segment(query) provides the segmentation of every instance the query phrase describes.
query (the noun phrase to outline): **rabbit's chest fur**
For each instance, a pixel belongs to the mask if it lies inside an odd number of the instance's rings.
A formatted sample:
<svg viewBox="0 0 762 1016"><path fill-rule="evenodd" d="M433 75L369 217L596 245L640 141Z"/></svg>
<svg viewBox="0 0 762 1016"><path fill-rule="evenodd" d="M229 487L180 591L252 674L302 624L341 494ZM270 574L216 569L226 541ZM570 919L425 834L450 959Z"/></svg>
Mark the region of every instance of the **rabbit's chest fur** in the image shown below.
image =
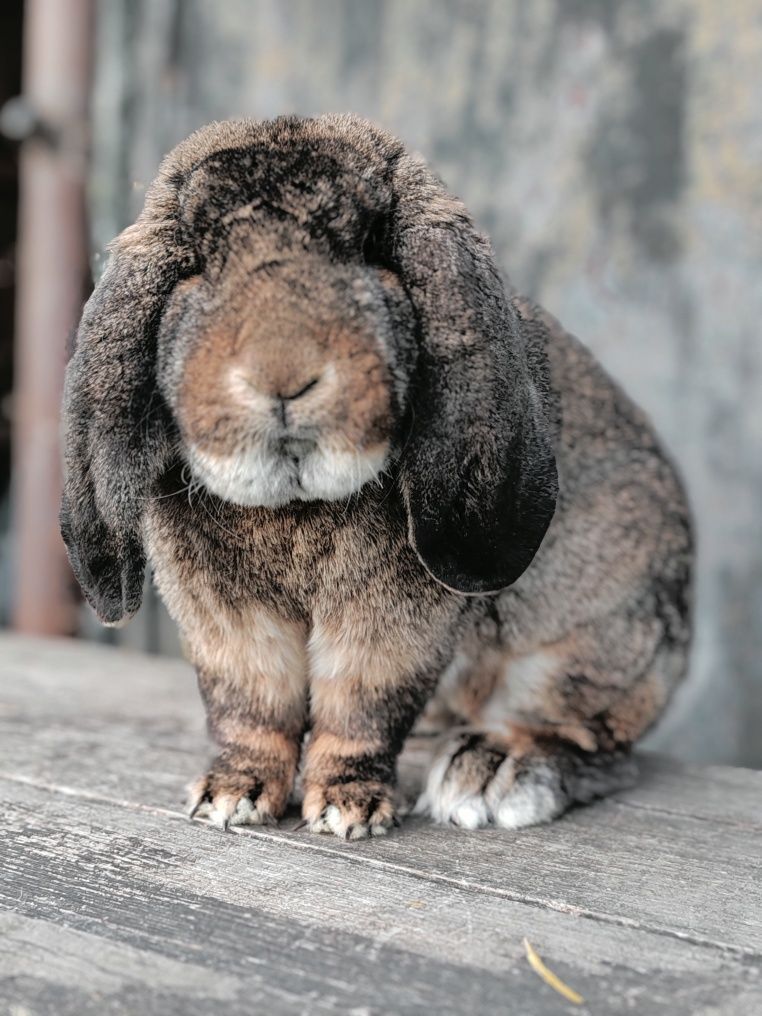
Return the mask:
<svg viewBox="0 0 762 1016"><path fill-rule="evenodd" d="M303 659L309 677L346 676L361 666L366 677L375 671L380 684L396 675L439 671L452 654L457 633L463 630L475 601L448 591L430 577L409 545L404 510L394 490L369 486L345 503L297 505L281 509L241 508L200 493L188 496L176 471L165 477L146 517L146 543L157 586L168 609L181 630L193 662L219 658L235 641L241 655L252 651L256 641L290 642L289 654Z"/></svg>

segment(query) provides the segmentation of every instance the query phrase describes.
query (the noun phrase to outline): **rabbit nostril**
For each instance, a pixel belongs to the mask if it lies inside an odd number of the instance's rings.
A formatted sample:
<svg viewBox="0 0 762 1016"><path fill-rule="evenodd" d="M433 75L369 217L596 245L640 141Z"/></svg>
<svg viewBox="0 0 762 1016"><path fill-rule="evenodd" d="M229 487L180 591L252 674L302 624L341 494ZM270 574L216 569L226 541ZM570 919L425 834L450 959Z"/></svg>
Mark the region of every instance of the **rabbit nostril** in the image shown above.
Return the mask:
<svg viewBox="0 0 762 1016"><path fill-rule="evenodd" d="M276 397L282 401L292 401L300 398L316 386L319 380L319 377L315 377L297 390L288 394L280 393Z"/></svg>

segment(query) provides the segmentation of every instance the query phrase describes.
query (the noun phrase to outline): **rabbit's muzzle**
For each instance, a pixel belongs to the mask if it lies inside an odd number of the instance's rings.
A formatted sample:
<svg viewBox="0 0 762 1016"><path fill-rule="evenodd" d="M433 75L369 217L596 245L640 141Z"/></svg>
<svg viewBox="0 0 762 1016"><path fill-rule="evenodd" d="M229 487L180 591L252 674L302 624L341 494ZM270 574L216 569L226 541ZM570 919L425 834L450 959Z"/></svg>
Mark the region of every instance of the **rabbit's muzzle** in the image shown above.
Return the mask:
<svg viewBox="0 0 762 1016"><path fill-rule="evenodd" d="M216 315L213 327L205 328L189 345L184 360L179 395L174 408L192 476L214 494L236 504L275 507L294 501L340 500L380 476L389 458L394 421L393 394L387 353L377 330L357 313L339 316L335 307L295 307L285 299L265 299L262 293L225 323Z"/></svg>

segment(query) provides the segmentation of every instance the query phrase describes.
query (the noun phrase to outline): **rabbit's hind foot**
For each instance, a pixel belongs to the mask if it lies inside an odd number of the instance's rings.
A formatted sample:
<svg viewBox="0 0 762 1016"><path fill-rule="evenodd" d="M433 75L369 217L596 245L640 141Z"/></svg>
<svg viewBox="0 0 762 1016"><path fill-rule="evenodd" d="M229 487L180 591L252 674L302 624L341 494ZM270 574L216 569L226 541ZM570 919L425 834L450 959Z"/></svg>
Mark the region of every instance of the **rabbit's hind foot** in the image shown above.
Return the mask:
<svg viewBox="0 0 762 1016"><path fill-rule="evenodd" d="M420 814L428 814L437 822L474 829L490 825L514 829L550 822L576 803L585 803L632 784L637 770L628 751L586 751L552 736L533 736L524 730L503 736L465 730L448 737L435 754L415 810Z"/></svg>

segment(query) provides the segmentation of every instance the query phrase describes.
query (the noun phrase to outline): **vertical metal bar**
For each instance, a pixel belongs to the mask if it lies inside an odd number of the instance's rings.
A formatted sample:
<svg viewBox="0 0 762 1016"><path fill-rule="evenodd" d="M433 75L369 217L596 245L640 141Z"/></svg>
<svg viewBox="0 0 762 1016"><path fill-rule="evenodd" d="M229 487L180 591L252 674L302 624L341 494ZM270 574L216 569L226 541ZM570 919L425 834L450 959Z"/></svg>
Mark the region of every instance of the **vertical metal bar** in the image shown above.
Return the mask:
<svg viewBox="0 0 762 1016"><path fill-rule="evenodd" d="M26 0L23 87L25 101L41 126L22 146L20 172L19 244L15 363L13 459L13 528L16 554L13 623L18 630L41 634L68 634L76 629L76 604L57 519L61 483L59 413L68 337L80 311L87 266L85 203L86 157L85 131L91 60L92 0Z"/></svg>

